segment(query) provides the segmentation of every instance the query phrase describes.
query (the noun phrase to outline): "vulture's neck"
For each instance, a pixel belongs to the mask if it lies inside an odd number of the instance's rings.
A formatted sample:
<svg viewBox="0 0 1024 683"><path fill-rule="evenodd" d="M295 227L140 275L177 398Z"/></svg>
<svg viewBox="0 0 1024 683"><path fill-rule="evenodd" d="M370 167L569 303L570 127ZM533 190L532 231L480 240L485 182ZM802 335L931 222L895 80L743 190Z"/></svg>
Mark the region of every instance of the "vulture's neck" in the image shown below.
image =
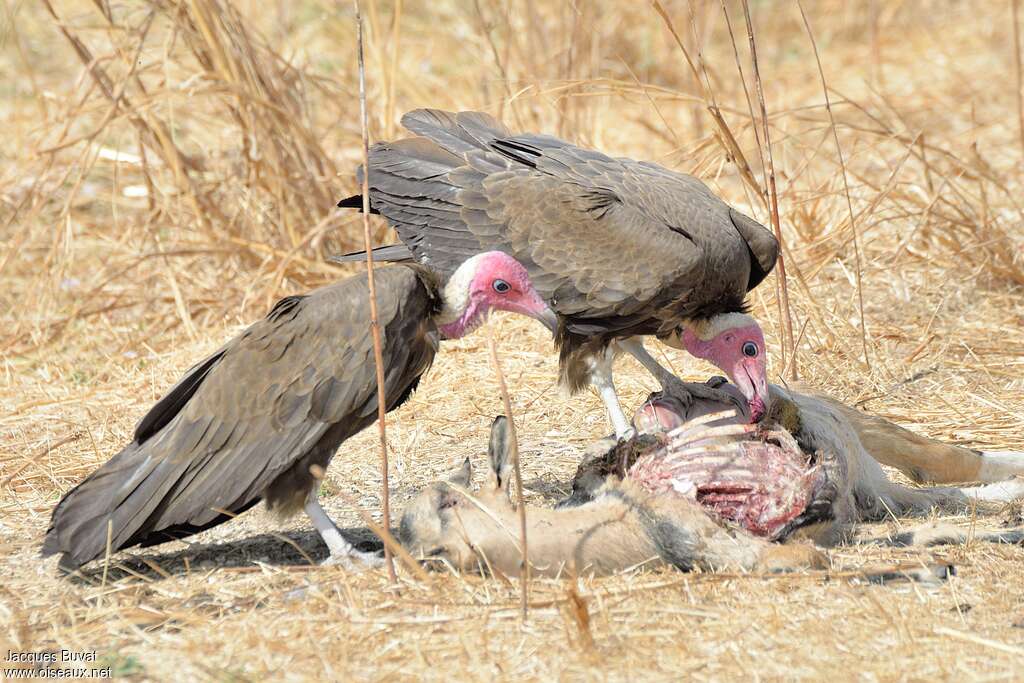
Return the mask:
<svg viewBox="0 0 1024 683"><path fill-rule="evenodd" d="M445 337L451 339L460 337L471 331L476 325L479 311L468 310L471 306L471 294L472 284L477 272L477 266L484 254L479 254L468 259L460 265L448 280L440 293L442 307L440 312L434 316L435 323Z"/></svg>

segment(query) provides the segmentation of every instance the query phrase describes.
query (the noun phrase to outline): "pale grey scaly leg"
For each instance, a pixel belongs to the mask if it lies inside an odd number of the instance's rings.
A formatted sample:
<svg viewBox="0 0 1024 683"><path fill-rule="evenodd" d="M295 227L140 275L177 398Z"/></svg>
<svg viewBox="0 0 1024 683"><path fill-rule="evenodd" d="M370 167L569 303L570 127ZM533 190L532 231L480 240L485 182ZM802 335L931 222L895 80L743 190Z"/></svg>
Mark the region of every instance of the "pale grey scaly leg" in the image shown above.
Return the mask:
<svg viewBox="0 0 1024 683"><path fill-rule="evenodd" d="M315 486L310 494L304 507L305 512L328 547L331 555L321 564L326 565L341 565L351 569L358 569L383 565L383 559L375 553L370 553L359 551L341 535L336 526L320 505L317 498L317 490Z"/></svg>
<svg viewBox="0 0 1024 683"><path fill-rule="evenodd" d="M604 403L617 438L629 438L636 433L623 411L615 390L612 375L612 366L614 359L613 349L609 348L593 358L590 375L590 382L597 390Z"/></svg>
<svg viewBox="0 0 1024 683"><path fill-rule="evenodd" d="M660 383L663 391L681 400L688 406L693 399L705 399L735 405L742 411L746 411L747 407L738 398L727 392L701 383L687 383L682 381L669 370L659 363L645 348L641 337L630 337L616 342L622 349L631 355L647 369Z"/></svg>
<svg viewBox="0 0 1024 683"><path fill-rule="evenodd" d="M630 337L616 342L622 349L631 355L643 365L661 384L664 390L671 382L682 383L672 372L663 366L648 352L644 346L642 338L638 337Z"/></svg>

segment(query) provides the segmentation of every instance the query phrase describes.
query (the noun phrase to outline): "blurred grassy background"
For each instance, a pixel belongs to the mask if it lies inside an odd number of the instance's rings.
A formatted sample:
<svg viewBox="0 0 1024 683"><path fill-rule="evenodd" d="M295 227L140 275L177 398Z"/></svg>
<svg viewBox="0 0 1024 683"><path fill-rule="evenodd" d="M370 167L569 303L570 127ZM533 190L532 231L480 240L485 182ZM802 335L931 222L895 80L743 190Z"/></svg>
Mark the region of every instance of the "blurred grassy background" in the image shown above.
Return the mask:
<svg viewBox="0 0 1024 683"><path fill-rule="evenodd" d="M333 210L334 201L353 189L359 134L352 6L344 2L16 2L6 0L2 28L0 113L9 142L0 153L0 195L3 349L31 364L74 341L84 355L103 354L95 328L113 328L122 350L178 338L224 320L249 321L278 296L338 277L322 257L358 245L357 217ZM821 55L848 174L854 231L811 44L796 3L754 2L751 7L769 113L783 224L797 304L795 327L805 348L849 352L833 340L861 316L821 293L821 270L858 274L871 288L893 286L912 297L913 283L899 274L925 263L930 277L976 278L997 291L1024 284L1018 193L1022 152L1010 7L1006 2L818 2L804 3ZM648 3L473 2L366 2L371 139L393 138L401 112L420 106L485 109L507 120L514 129L551 132L617 154L649 159L702 176L731 201L768 224L766 205L752 186L765 187L762 147L754 137L750 113L759 116L742 7L732 2L666 2L664 7L701 73L698 84L661 17ZM885 312L879 296L867 295L866 327L877 338ZM707 112L713 104L738 142L737 156ZM866 251L858 272L852 238L856 231ZM775 296L770 284L758 294L762 303ZM739 169L753 169L745 185Z"/></svg>

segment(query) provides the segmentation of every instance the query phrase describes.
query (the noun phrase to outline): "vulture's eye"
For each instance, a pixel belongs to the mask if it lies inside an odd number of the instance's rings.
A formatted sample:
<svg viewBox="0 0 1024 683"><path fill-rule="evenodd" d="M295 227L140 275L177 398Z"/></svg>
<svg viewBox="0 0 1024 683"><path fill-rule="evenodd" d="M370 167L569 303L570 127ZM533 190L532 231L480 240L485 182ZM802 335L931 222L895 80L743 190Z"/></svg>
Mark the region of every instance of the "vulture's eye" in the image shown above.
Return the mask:
<svg viewBox="0 0 1024 683"><path fill-rule="evenodd" d="M492 286L495 291L502 294L506 293L511 290L511 285L507 282L501 279L498 279L494 281Z"/></svg>
<svg viewBox="0 0 1024 683"><path fill-rule="evenodd" d="M758 354L758 348L756 344L752 342L746 342L742 347L742 352L745 356L752 357L756 357Z"/></svg>

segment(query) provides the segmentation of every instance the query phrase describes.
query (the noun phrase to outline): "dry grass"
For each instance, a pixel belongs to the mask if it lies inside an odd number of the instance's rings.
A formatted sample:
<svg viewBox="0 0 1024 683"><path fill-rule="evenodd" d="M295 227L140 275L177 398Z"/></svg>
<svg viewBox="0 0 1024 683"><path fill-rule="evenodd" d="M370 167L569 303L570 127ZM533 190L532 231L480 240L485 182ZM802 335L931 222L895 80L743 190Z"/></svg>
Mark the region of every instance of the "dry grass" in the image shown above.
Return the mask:
<svg viewBox="0 0 1024 683"><path fill-rule="evenodd" d="M382 573L355 575L307 566L323 550L303 521L285 534L259 511L184 544L166 545L84 583L61 581L35 554L57 497L122 446L143 411L189 366L278 298L345 275L322 257L359 244L359 218L331 208L353 185L361 145L352 14L348 2L151 1L39 3L5 0L0 17L0 110L7 143L0 152L0 544L0 650L94 649L123 674L142 679L625 678L1017 678L1024 665L1024 550L977 545L947 550L961 574L941 587L868 587L818 576L775 579L646 573L578 583L533 581L529 621L520 622L517 586L469 577L435 576L429 585L403 577L395 591ZM1012 2L915 0L898 3L802 2L819 50L843 162L837 152L814 53L797 4L750 3L770 130L800 378L927 434L979 446L1024 449L1024 210ZM412 107L484 108L519 128L554 132L618 154L650 159L700 175L733 203L768 223L763 159L754 128L752 69L738 2L727 1L734 41L718 1L662 2L694 64L692 71L656 10L645 3L365 2L371 138L394 136L399 113ZM388 421L395 505L458 457L484 454L487 426L502 407L483 332L448 346L414 398ZM527 499L550 500L562 491L583 445L606 430L597 397L568 402L554 391L555 359L537 326L506 317L494 327L518 422ZM375 510L380 476L372 429L344 447L324 481L324 504L350 526L362 525L340 496ZM837 572L890 561L920 562L940 552L839 549L831 555ZM776 376L782 374L777 289L769 283L753 295L754 310L770 333ZM638 401L651 384L638 366L623 360L619 384L628 402ZM693 378L710 370L668 350L670 362ZM977 523L998 524L1011 510Z"/></svg>

